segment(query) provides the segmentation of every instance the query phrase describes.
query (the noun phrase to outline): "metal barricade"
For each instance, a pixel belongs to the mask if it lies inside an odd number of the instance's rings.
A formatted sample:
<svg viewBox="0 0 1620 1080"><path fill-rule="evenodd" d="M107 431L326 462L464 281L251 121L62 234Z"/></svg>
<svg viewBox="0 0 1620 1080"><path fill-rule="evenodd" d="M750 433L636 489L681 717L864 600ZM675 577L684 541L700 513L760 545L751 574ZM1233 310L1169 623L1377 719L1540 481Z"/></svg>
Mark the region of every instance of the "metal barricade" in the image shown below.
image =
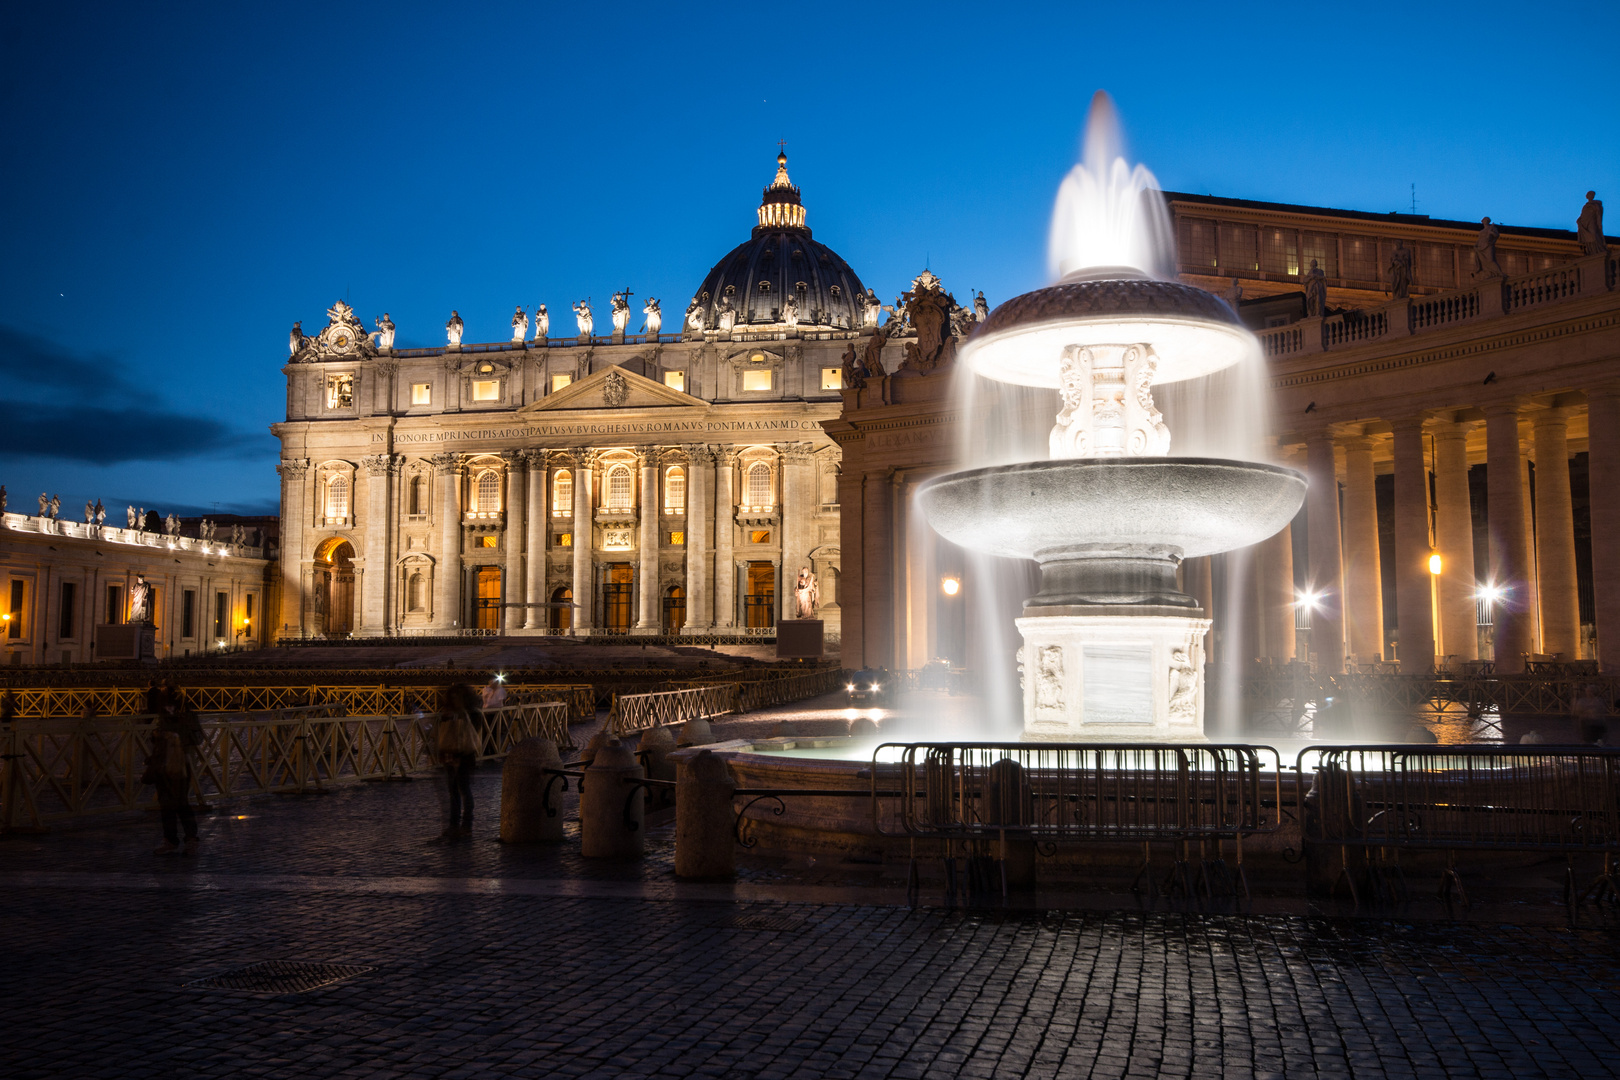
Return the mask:
<svg viewBox="0 0 1620 1080"><path fill-rule="evenodd" d="M609 730L619 735L665 726L680 724L692 719L703 718L737 712L739 685L735 683L720 683L697 688L631 695L614 695L608 718Z"/></svg>

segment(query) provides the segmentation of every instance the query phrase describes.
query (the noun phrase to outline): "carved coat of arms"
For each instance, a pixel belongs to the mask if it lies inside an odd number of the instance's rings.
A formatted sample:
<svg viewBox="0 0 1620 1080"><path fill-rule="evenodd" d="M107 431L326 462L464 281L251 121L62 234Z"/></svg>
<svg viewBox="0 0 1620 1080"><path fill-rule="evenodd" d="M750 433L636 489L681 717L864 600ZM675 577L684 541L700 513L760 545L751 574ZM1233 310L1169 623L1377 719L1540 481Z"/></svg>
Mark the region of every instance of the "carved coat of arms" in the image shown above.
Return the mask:
<svg viewBox="0 0 1620 1080"><path fill-rule="evenodd" d="M602 394L604 403L610 407L618 407L623 405L629 396L629 383L620 372L614 371L608 374L602 383Z"/></svg>

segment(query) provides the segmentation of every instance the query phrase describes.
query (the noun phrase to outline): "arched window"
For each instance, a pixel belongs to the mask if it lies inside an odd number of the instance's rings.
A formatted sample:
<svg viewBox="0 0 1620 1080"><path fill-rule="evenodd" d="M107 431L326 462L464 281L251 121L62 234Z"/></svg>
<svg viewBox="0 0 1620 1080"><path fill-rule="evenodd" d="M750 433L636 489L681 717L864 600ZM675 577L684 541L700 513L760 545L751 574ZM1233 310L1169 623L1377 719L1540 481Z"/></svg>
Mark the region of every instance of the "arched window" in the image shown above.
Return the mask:
<svg viewBox="0 0 1620 1080"><path fill-rule="evenodd" d="M769 507L773 505L771 476L770 467L761 461L749 467L746 479L746 505L753 507Z"/></svg>
<svg viewBox="0 0 1620 1080"><path fill-rule="evenodd" d="M423 574L419 571L412 571L408 577L406 590L407 604L407 611L418 612L425 610L424 601L425 592Z"/></svg>
<svg viewBox="0 0 1620 1080"><path fill-rule="evenodd" d="M474 509L480 512L493 512L500 510L500 479L498 473L493 470L487 470L477 477Z"/></svg>
<svg viewBox="0 0 1620 1080"><path fill-rule="evenodd" d="M426 490L426 478L417 474L410 481L408 503L408 513L412 516L424 516L426 512L427 499Z"/></svg>
<svg viewBox="0 0 1620 1080"><path fill-rule="evenodd" d="M686 479L683 467L673 466L667 470L665 479L664 506L665 511L671 513L681 513L685 511L686 495Z"/></svg>
<svg viewBox="0 0 1620 1080"><path fill-rule="evenodd" d="M623 510L633 508L633 496L632 477L629 468L623 465L616 465L609 469L606 479L606 508Z"/></svg>
<svg viewBox="0 0 1620 1080"><path fill-rule="evenodd" d="M571 516L573 499L573 480L570 470L560 470L554 475L553 488L553 516Z"/></svg>
<svg viewBox="0 0 1620 1080"><path fill-rule="evenodd" d="M329 478L327 489L327 502L326 517L330 519L343 519L349 516L349 489L346 480L340 476Z"/></svg>

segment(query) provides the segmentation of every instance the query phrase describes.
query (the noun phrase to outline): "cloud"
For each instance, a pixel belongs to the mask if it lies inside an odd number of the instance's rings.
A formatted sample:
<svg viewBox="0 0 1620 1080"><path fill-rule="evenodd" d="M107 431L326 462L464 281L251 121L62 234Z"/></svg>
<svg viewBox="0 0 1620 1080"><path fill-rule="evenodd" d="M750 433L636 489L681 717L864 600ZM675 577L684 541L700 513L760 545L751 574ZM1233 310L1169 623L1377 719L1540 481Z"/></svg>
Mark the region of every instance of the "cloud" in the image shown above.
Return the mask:
<svg viewBox="0 0 1620 1080"><path fill-rule="evenodd" d="M55 342L0 324L0 454L78 461L102 465L133 461L175 460L205 455L243 457L268 452L267 436L252 436L206 415L177 412L158 396L129 382L112 356L77 356ZM39 398L75 402L68 406Z"/></svg>

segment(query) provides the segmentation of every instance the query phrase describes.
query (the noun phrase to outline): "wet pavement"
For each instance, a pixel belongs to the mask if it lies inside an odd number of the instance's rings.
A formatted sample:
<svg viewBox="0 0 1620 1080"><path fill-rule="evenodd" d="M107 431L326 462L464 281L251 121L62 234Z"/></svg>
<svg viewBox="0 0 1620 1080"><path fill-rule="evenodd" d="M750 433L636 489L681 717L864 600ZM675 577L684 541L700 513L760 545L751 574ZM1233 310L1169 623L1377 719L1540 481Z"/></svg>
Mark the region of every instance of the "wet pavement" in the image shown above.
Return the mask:
<svg viewBox="0 0 1620 1080"><path fill-rule="evenodd" d="M199 856L155 858L156 817L0 840L6 1077L363 1077L601 1076L812 1077L1601 1076L1620 1072L1620 939L1601 908L1568 925L1555 893L1561 865L1470 876L1475 909L1453 912L1431 899L1349 918L1347 907L1263 887L1252 904L1150 901L1109 885L976 908L952 907L931 879L908 907L904 867L787 855L744 855L735 885L674 880L672 827L653 822L645 861L620 865L580 858L575 824L560 848L509 848L495 839L499 768L484 766L474 780L479 815L470 841L438 840L444 795L434 780L349 785L326 794L235 800L203 818ZM317 989L278 993L206 988L199 981L270 960L365 968ZM778 722L829 726L844 718L839 701L819 701L721 728L766 733Z"/></svg>

